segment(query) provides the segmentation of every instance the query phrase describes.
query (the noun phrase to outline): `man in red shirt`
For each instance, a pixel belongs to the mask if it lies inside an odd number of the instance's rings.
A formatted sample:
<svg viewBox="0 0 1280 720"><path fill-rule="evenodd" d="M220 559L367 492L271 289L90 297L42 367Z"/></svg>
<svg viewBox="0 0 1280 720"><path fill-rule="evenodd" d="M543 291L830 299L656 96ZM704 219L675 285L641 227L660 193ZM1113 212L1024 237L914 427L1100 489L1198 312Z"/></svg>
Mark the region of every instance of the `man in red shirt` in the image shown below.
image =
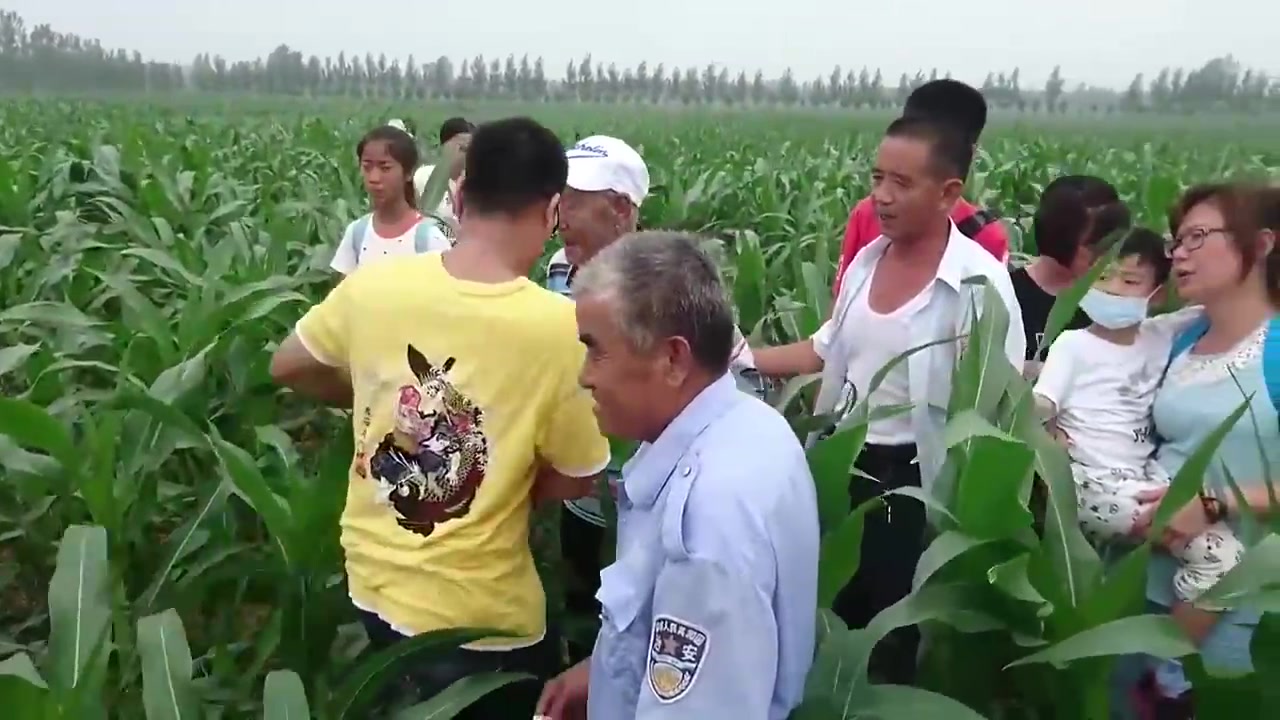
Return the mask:
<svg viewBox="0 0 1280 720"><path fill-rule="evenodd" d="M979 91L959 81L948 79L927 82L911 93L906 102L903 116L924 116L947 123L962 131L971 144L976 144L986 122L987 106ZM950 214L960 231L977 242L999 260L1007 262L1009 254L1009 240L1007 231L991 212L959 199ZM856 204L851 213L842 243L841 254L833 288L837 295L844 272L858 252L882 235L879 218L871 197L866 197Z"/></svg>

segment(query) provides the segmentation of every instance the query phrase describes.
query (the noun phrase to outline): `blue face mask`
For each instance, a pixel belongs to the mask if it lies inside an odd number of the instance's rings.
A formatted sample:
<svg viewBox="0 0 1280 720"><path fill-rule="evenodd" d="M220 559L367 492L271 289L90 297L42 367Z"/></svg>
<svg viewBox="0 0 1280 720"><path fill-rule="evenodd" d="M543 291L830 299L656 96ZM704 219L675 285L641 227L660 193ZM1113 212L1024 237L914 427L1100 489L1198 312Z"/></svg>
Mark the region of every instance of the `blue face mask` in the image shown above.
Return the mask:
<svg viewBox="0 0 1280 720"><path fill-rule="evenodd" d="M1115 330L1136 326L1147 318L1149 298L1113 295L1091 287L1082 299L1079 306L1089 317L1092 321L1105 328Z"/></svg>

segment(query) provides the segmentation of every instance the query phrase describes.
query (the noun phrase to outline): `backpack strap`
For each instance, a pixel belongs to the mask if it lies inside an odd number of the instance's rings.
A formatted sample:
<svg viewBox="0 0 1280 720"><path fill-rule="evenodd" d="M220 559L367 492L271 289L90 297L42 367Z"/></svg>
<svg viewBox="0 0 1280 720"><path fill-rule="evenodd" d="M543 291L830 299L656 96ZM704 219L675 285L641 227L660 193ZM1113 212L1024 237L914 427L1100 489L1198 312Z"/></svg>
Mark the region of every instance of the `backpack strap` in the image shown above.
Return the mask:
<svg viewBox="0 0 1280 720"><path fill-rule="evenodd" d="M972 239L976 239L977 235L987 226L997 221L999 217L995 212L985 208L978 208L974 214L961 221L956 223L958 229L966 236Z"/></svg>
<svg viewBox="0 0 1280 720"><path fill-rule="evenodd" d="M1201 316L1185 328L1182 332L1175 336L1171 348L1169 361L1190 350L1209 330L1209 321L1207 316Z"/></svg>
<svg viewBox="0 0 1280 720"><path fill-rule="evenodd" d="M422 254L430 251L431 233L436 227L435 223L424 216L419 222L415 229L414 244L416 254Z"/></svg>
<svg viewBox="0 0 1280 720"><path fill-rule="evenodd" d="M1174 336L1170 352L1165 365L1161 373L1158 385L1162 386L1175 359L1180 355L1190 350L1207 332L1209 328L1209 322L1207 316L1202 315L1181 331ZM1157 442L1164 443L1163 438L1157 437Z"/></svg>
<svg viewBox="0 0 1280 720"><path fill-rule="evenodd" d="M1275 409L1280 415L1280 315L1276 315L1270 322L1265 340L1262 358L1263 373L1265 386Z"/></svg>
<svg viewBox="0 0 1280 720"><path fill-rule="evenodd" d="M1174 360L1180 355L1190 350L1209 330L1209 321L1207 317L1202 315L1180 332L1174 336L1169 356L1159 382L1162 384Z"/></svg>
<svg viewBox="0 0 1280 720"><path fill-rule="evenodd" d="M352 240L355 258L357 265L359 264L364 239L371 221L372 214L366 214L355 221L352 231Z"/></svg>

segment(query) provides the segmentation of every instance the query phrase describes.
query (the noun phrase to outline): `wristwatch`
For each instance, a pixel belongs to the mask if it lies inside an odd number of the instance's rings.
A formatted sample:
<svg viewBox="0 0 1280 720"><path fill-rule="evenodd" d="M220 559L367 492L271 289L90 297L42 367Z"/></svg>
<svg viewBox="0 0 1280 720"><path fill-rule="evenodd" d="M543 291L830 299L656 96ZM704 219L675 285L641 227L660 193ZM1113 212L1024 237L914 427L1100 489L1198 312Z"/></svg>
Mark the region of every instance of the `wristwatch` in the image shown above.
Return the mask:
<svg viewBox="0 0 1280 720"><path fill-rule="evenodd" d="M1229 510L1227 505L1223 500L1205 493L1201 492L1199 496L1205 515L1207 521L1212 524L1215 524L1226 520L1229 514Z"/></svg>

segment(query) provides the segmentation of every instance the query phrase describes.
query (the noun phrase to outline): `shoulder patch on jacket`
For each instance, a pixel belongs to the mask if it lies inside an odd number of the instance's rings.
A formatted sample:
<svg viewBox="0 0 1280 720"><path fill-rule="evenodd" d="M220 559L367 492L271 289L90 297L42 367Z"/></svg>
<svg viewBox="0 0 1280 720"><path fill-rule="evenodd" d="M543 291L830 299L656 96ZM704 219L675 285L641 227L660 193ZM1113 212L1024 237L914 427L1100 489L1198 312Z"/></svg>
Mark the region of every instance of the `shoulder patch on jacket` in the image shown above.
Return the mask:
<svg viewBox="0 0 1280 720"><path fill-rule="evenodd" d="M648 685L657 699L663 703L673 703L687 695L695 683L706 658L710 637L706 631L694 624L670 615L656 615L653 621L647 666Z"/></svg>

